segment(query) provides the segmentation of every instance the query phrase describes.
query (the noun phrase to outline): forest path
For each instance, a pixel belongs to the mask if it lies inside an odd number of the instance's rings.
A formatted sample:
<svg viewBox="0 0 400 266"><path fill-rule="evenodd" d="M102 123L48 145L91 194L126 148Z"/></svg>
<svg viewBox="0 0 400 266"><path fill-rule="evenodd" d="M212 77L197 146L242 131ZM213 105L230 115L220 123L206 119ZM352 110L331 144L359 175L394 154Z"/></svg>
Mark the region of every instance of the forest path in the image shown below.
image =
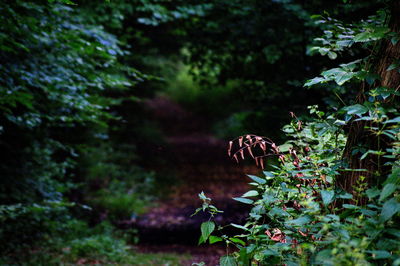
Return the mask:
<svg viewBox="0 0 400 266"><path fill-rule="evenodd" d="M155 119L160 125L166 138L166 146L160 147L163 155L168 157L169 167L173 169L176 174L178 185L171 184L168 195L147 213L138 219L137 224L141 243L139 249L143 252L174 252L191 254L194 262L204 261L208 265L216 265L219 257L225 253L225 247L196 246L200 233L200 224L208 220L209 215L202 213L193 217L190 217L201 204L198 194L202 191L212 199L212 204L225 212L221 215L217 215L215 219L218 224L227 224L231 222L240 223L244 222L248 211L248 205L236 202L231 198L240 196L248 190L248 180L244 174L254 174L259 171L253 166L236 165L227 155L227 141L216 138L209 133L209 125L207 119L198 114L194 114L166 97L157 97L148 101L147 105ZM164 169L155 169L160 172ZM192 265L188 261L186 265Z"/></svg>

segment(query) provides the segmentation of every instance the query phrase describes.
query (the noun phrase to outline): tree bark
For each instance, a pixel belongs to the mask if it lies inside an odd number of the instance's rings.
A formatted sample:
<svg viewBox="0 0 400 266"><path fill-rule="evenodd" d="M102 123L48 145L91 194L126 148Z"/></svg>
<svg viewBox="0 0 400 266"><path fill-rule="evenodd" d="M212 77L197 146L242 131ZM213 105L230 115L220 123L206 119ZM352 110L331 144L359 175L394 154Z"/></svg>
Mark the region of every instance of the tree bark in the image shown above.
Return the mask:
<svg viewBox="0 0 400 266"><path fill-rule="evenodd" d="M365 147L369 150L379 150L384 151L388 144L387 140L374 134L368 128L374 125L368 121L353 121L350 125L347 142L344 151L343 158L348 164L348 169L365 169L365 171L343 171L338 177L336 181L337 186L348 192L353 194L357 198L358 196L355 187L361 184L374 185L380 182L382 177L388 169L385 169L384 162L376 155L369 155L364 159L360 161L361 153L353 153L354 147L359 146ZM375 65L375 71L380 77L380 81L373 85L390 88L399 89L400 85L400 76L398 69L387 71L388 67L396 60L400 59L400 41L394 45L390 40L384 40L378 53ZM391 15L389 23L389 27L392 32L400 34L400 1L394 0L391 5ZM361 104L366 100L364 89L365 84L363 84L356 101ZM396 101L396 98L391 97L386 100L388 102Z"/></svg>

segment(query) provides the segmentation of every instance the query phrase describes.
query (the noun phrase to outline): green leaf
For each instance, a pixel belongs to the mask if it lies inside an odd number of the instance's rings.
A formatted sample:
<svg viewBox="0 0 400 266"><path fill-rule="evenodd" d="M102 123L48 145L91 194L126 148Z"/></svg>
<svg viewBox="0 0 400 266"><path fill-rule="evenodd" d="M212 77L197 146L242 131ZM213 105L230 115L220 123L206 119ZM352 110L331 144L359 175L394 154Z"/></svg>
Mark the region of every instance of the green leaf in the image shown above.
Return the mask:
<svg viewBox="0 0 400 266"><path fill-rule="evenodd" d="M240 244L244 246L245 245L247 244L242 240L238 238L232 237L228 239L234 243Z"/></svg>
<svg viewBox="0 0 400 266"><path fill-rule="evenodd" d="M252 197L257 196L260 194L255 190L251 190L242 195L242 197Z"/></svg>
<svg viewBox="0 0 400 266"><path fill-rule="evenodd" d="M337 198L348 199L352 199L353 197L353 195L349 193L343 192L341 194L337 194L336 196Z"/></svg>
<svg viewBox="0 0 400 266"><path fill-rule="evenodd" d="M201 225L201 232L204 243L205 242L213 231L214 231L215 227L215 226L214 222L210 221L206 221L208 222L203 222Z"/></svg>
<svg viewBox="0 0 400 266"><path fill-rule="evenodd" d="M308 223L312 220L310 216L306 215L304 216L302 216L296 219L290 220L286 222L285 223L285 224L290 225L301 226Z"/></svg>
<svg viewBox="0 0 400 266"><path fill-rule="evenodd" d="M328 53L328 57L333 60L337 58L337 53L333 52L334 51L329 51Z"/></svg>
<svg viewBox="0 0 400 266"><path fill-rule="evenodd" d="M242 229L243 230L248 231L249 229L244 226L232 223L230 225L236 228Z"/></svg>
<svg viewBox="0 0 400 266"><path fill-rule="evenodd" d="M393 169L391 174L388 177L384 183L384 184L393 183L397 185L400 185L400 177L399 179L400 173L400 167L397 167Z"/></svg>
<svg viewBox="0 0 400 266"><path fill-rule="evenodd" d="M267 213L271 216L286 217L290 216L290 214L282 209L283 208L277 207L276 206L274 207Z"/></svg>
<svg viewBox="0 0 400 266"><path fill-rule="evenodd" d="M381 194L380 195L379 201L383 201L385 199L394 192L397 188L397 186L396 185L392 183L387 183L389 184L386 184L382 190Z"/></svg>
<svg viewBox="0 0 400 266"><path fill-rule="evenodd" d="M359 207L355 205L349 204L343 204L343 206L342 204L343 208L350 209L359 209Z"/></svg>
<svg viewBox="0 0 400 266"><path fill-rule="evenodd" d="M389 120L385 121L384 124L391 123L400 123L400 117L396 117L396 118Z"/></svg>
<svg viewBox="0 0 400 266"><path fill-rule="evenodd" d="M263 175L264 174L266 179L271 179L275 177L276 176L272 173L267 171L263 171Z"/></svg>
<svg viewBox="0 0 400 266"><path fill-rule="evenodd" d="M340 75L337 75L334 80L335 80L336 83L341 86L342 85L346 82L353 78L355 75L355 73L353 72L347 72Z"/></svg>
<svg viewBox="0 0 400 266"><path fill-rule="evenodd" d="M282 152L286 152L289 151L290 148L293 148L293 145L289 143L284 143L286 144L283 144L279 146L279 150Z"/></svg>
<svg viewBox="0 0 400 266"><path fill-rule="evenodd" d="M381 214L380 219L382 222L386 222L388 220L400 210L400 203L394 198L391 199L384 203Z"/></svg>
<svg viewBox="0 0 400 266"><path fill-rule="evenodd" d="M205 243L205 241L202 235L201 235L198 241L198 245L203 244L201 243Z"/></svg>
<svg viewBox="0 0 400 266"><path fill-rule="evenodd" d="M316 84L318 84L326 81L326 79L321 77L317 77L310 80L306 80L308 81L303 85L306 87L310 87Z"/></svg>
<svg viewBox="0 0 400 266"><path fill-rule="evenodd" d="M399 67L400 66L396 63L394 63L390 65L389 66L387 69L387 71L390 71L395 69Z"/></svg>
<svg viewBox="0 0 400 266"><path fill-rule="evenodd" d="M250 199L238 197L234 197L233 199L240 202L247 204L252 204L254 201Z"/></svg>
<svg viewBox="0 0 400 266"><path fill-rule="evenodd" d="M368 108L360 104L355 104L355 105L344 107L343 110L344 110L348 113L346 114L352 115L354 114L360 116L368 112Z"/></svg>
<svg viewBox="0 0 400 266"><path fill-rule="evenodd" d="M319 263L323 263L327 261L325 260L330 260L332 257L332 250L330 249L324 249L326 250L322 250L317 254L316 259Z"/></svg>
<svg viewBox="0 0 400 266"><path fill-rule="evenodd" d="M391 40L392 45L396 45L399 40L400 39L396 36L394 37L392 37Z"/></svg>
<svg viewBox="0 0 400 266"><path fill-rule="evenodd" d="M219 242L223 240L223 238L216 236L214 236L210 235L209 238L209 243L212 244Z"/></svg>
<svg viewBox="0 0 400 266"><path fill-rule="evenodd" d="M260 184L266 184L266 180L262 178L258 177L254 175L247 175L247 176L257 183Z"/></svg>
<svg viewBox="0 0 400 266"><path fill-rule="evenodd" d="M237 264L234 258L234 257L227 255L220 257L220 266L237 266Z"/></svg>
<svg viewBox="0 0 400 266"><path fill-rule="evenodd" d="M381 192L380 190L375 187L368 189L366 192L367 197L370 199L372 199L379 195Z"/></svg>
<svg viewBox="0 0 400 266"><path fill-rule="evenodd" d="M386 259L391 257L391 253L387 251L383 250L370 250L372 251L367 251L367 252L372 254L372 258L375 259Z"/></svg>
<svg viewBox="0 0 400 266"><path fill-rule="evenodd" d="M370 34L371 36L370 32L364 32L357 34L354 38L353 40L356 42L366 42L370 40Z"/></svg>
<svg viewBox="0 0 400 266"><path fill-rule="evenodd" d="M321 194L322 200L325 206L329 205L332 201L334 197L335 194L333 190L329 191L324 190L320 192L322 193Z"/></svg>
<svg viewBox="0 0 400 266"><path fill-rule="evenodd" d="M275 250L271 249L266 249L262 252L263 254L263 255L267 257L272 256L280 256L280 253Z"/></svg>

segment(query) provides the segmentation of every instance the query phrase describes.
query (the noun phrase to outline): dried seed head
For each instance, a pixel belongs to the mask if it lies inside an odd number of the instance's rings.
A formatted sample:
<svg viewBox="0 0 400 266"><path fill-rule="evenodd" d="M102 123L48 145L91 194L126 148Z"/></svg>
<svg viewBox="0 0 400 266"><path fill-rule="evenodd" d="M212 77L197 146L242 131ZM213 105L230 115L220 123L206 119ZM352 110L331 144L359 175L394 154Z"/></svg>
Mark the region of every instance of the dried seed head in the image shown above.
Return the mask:
<svg viewBox="0 0 400 266"><path fill-rule="evenodd" d="M241 158L244 160L244 151L242 148L240 151Z"/></svg>
<svg viewBox="0 0 400 266"><path fill-rule="evenodd" d="M246 135L246 138L249 142L251 145L253 142L252 137L250 135Z"/></svg>
<svg viewBox="0 0 400 266"><path fill-rule="evenodd" d="M302 122L300 121L299 120L297 124L298 126L298 130L301 130L302 128Z"/></svg>
<svg viewBox="0 0 400 266"><path fill-rule="evenodd" d="M249 145L247 149L252 158L254 159L254 154L253 156L252 150L250 146Z"/></svg>
<svg viewBox="0 0 400 266"><path fill-rule="evenodd" d="M239 147L242 147L243 143L243 136L240 136L238 140L239 142Z"/></svg>
<svg viewBox="0 0 400 266"><path fill-rule="evenodd" d="M261 140L261 145L260 145L262 150L265 151L266 151L266 144L264 140L262 142Z"/></svg>
<svg viewBox="0 0 400 266"><path fill-rule="evenodd" d="M237 156L237 154L234 154L233 156L237 163L239 163Z"/></svg>
<svg viewBox="0 0 400 266"><path fill-rule="evenodd" d="M260 157L260 165L263 170L264 168L264 162L263 158Z"/></svg>

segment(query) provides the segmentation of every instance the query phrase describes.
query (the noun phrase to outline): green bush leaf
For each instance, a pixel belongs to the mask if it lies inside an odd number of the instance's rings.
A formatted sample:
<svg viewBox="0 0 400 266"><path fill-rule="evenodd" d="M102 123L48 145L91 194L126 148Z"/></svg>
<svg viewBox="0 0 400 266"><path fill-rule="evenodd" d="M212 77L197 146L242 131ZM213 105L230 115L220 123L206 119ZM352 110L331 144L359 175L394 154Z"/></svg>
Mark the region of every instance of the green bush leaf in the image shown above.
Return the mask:
<svg viewBox="0 0 400 266"><path fill-rule="evenodd" d="M389 120L385 121L384 124L391 123L400 123L400 117L396 117L396 118Z"/></svg>
<svg viewBox="0 0 400 266"><path fill-rule="evenodd" d="M355 105L344 107L346 108L342 108L348 113L346 114L352 115L356 115L360 116L368 112L368 108L360 104L355 104Z"/></svg>
<svg viewBox="0 0 400 266"><path fill-rule="evenodd" d="M203 222L201 225L201 232L204 243L205 242L213 231L214 231L215 227L215 226L214 222L210 221L206 221L208 222Z"/></svg>
<svg viewBox="0 0 400 266"><path fill-rule="evenodd" d="M314 78L310 80L309 80L303 85L306 87L310 87L316 84L322 83L327 81L326 80L326 79L321 77L317 77L315 78Z"/></svg>
<svg viewBox="0 0 400 266"><path fill-rule="evenodd" d="M260 194L255 190L251 190L242 195L242 197L252 197L257 196Z"/></svg>
<svg viewBox="0 0 400 266"><path fill-rule="evenodd" d="M366 252L371 253L373 259L386 259L391 257L391 255L388 251L382 250L370 250L372 251L368 251Z"/></svg>
<svg viewBox="0 0 400 266"><path fill-rule="evenodd" d="M244 246L245 245L247 244L242 240L238 238L232 237L228 239L234 243L240 244Z"/></svg>
<svg viewBox="0 0 400 266"><path fill-rule="evenodd" d="M263 171L263 175L264 174L266 179L271 179L275 177L276 176L272 173L268 171Z"/></svg>
<svg viewBox="0 0 400 266"><path fill-rule="evenodd" d="M388 200L383 206L381 214L380 219L382 222L386 222L387 221L400 210L400 204L395 198L391 198L393 199Z"/></svg>
<svg viewBox="0 0 400 266"><path fill-rule="evenodd" d="M210 235L209 238L209 243L212 244L219 242L223 240L221 237L215 236Z"/></svg>
<svg viewBox="0 0 400 266"><path fill-rule="evenodd" d="M227 255L220 257L220 266L237 266L237 264L234 258L234 257Z"/></svg>
<svg viewBox="0 0 400 266"><path fill-rule="evenodd" d="M285 223L289 225L301 226L308 223L312 220L310 216L306 215L304 216L302 216L296 219L290 220Z"/></svg>
<svg viewBox="0 0 400 266"><path fill-rule="evenodd" d="M234 200L247 204L252 204L254 201L250 199L238 197L233 198Z"/></svg>
<svg viewBox="0 0 400 266"><path fill-rule="evenodd" d="M367 197L370 199L372 199L379 195L381 191L375 187L368 189L366 192Z"/></svg>
<svg viewBox="0 0 400 266"><path fill-rule="evenodd" d="M364 32L357 34L354 38L353 40L356 42L366 42L370 40L370 32Z"/></svg>
<svg viewBox="0 0 400 266"><path fill-rule="evenodd" d="M330 249L324 249L326 250L322 250L317 254L316 259L319 263L325 263L327 259L328 260L332 258L332 250Z"/></svg>
<svg viewBox="0 0 400 266"><path fill-rule="evenodd" d="M355 205L349 204L343 204L343 206L342 204L343 208L350 209L359 209L359 207Z"/></svg>
<svg viewBox="0 0 400 266"><path fill-rule="evenodd" d="M387 183L389 184L386 184L382 190L382 191L380 195L379 201L381 201L385 199L394 192L397 188L397 186L396 185L392 183Z"/></svg>
<svg viewBox="0 0 400 266"><path fill-rule="evenodd" d="M334 197L335 194L333 190L329 191L324 190L320 192L322 193L321 194L322 200L325 206L329 205L332 201Z"/></svg>
<svg viewBox="0 0 400 266"><path fill-rule="evenodd" d="M247 227L240 225L232 223L230 225L236 228L237 228L247 231L249 230Z"/></svg>
<svg viewBox="0 0 400 266"><path fill-rule="evenodd" d="M257 183L260 184L265 184L266 182L266 180L262 178L258 177L254 175L247 175L247 176Z"/></svg>

